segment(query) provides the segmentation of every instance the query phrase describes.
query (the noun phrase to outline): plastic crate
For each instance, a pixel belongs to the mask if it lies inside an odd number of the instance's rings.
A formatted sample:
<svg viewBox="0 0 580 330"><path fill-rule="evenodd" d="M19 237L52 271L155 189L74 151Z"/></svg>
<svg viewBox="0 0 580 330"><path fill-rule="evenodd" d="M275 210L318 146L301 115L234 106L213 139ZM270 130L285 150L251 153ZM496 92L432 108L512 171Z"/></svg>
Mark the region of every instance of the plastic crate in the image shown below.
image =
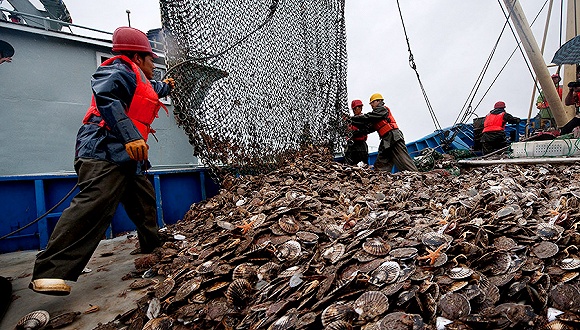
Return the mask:
<svg viewBox="0 0 580 330"><path fill-rule="evenodd" d="M512 155L514 158L531 157L544 157L565 156L580 155L580 139L564 139L560 140L535 141L511 143Z"/></svg>

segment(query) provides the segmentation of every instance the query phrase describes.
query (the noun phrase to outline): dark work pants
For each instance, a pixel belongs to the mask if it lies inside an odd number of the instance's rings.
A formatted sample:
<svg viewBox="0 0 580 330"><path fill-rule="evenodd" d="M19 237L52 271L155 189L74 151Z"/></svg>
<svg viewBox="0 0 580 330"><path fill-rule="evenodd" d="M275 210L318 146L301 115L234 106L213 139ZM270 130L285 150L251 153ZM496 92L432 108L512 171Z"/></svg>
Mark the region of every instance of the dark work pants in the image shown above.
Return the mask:
<svg viewBox="0 0 580 330"><path fill-rule="evenodd" d="M408 153L404 140L393 141L391 145L387 148L384 147L384 141L381 140L378 152L377 158L374 164L374 169L391 172L394 164L401 171L412 171L417 172L418 170L413 160Z"/></svg>
<svg viewBox="0 0 580 330"><path fill-rule="evenodd" d="M366 141L353 141L351 145L348 146L344 156L345 163L349 165L356 165L360 162L362 162L368 166L368 146Z"/></svg>
<svg viewBox="0 0 580 330"><path fill-rule="evenodd" d="M80 192L73 199L69 207L64 210L49 240L47 248L38 255L35 263L32 279L52 278L76 281L89 261L109 225L119 203L122 203L128 216L136 225L141 250L148 253L160 244L156 219L156 208L154 188L145 175L137 175L125 170L120 166L106 161L91 159L78 159L75 164Z"/></svg>

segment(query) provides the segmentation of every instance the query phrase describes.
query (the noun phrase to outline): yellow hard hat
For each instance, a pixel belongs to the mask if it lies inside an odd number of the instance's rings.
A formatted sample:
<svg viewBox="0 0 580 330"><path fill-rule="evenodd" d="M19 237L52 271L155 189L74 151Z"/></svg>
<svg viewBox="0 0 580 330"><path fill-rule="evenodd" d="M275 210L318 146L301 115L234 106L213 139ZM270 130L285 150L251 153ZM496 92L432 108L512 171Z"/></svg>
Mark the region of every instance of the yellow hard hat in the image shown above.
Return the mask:
<svg viewBox="0 0 580 330"><path fill-rule="evenodd" d="M370 98L370 102L372 102L376 100L384 100L383 96L379 93L374 93L376 94L372 94Z"/></svg>

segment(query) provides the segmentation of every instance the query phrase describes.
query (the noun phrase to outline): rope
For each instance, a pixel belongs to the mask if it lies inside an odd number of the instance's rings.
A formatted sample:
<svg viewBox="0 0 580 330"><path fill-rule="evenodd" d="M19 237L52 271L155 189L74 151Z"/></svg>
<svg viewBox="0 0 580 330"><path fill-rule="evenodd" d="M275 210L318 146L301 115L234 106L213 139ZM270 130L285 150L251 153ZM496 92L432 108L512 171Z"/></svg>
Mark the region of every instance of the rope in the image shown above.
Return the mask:
<svg viewBox="0 0 580 330"><path fill-rule="evenodd" d="M430 102L425 89L418 72L416 64L414 60L414 56L411 50L410 42L408 36L404 22L400 5L399 0L397 0L397 4L405 36L408 48L409 56L409 63L410 67L414 70L420 86L422 93L427 105L430 115L435 126L436 130L441 130L441 125L440 125L433 109Z"/></svg>
<svg viewBox="0 0 580 330"><path fill-rule="evenodd" d="M0 236L0 240L6 239L6 238L11 236L27 228L36 223L46 216L50 213L65 201L74 191L78 186L78 182L60 201L43 214L31 222L24 226L20 228L1 237Z"/></svg>

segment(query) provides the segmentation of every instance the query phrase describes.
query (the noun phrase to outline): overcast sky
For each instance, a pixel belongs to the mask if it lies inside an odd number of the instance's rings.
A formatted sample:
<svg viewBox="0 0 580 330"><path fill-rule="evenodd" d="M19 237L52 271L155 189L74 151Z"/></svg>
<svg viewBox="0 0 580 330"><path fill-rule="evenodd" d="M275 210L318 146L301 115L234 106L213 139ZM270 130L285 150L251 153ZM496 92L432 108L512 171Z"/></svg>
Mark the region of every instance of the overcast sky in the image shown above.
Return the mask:
<svg viewBox="0 0 580 330"><path fill-rule="evenodd" d="M441 126L448 127L454 123L499 35L505 20L498 1L464 0L400 0L403 15L416 65L430 101ZM435 128L413 70L408 65L409 55L397 6L396 0L346 0L348 64L348 100L361 99L365 105L363 112L370 111L369 96L376 92L382 93L405 136L407 142L413 141L433 132ZM159 1L151 0L64 0L73 19L73 23L112 32L116 27L127 24L127 9L131 10L131 25L144 31L160 27ZM532 77L518 51L487 95L476 112L480 116L485 115L499 99L507 103L507 111L516 116L527 118L533 83ZM517 44L510 30L506 30L473 106L479 101ZM549 35L545 52L545 60L549 63L560 44L559 28L560 16L559 1L554 1ZM530 23L547 0L526 0L521 2ZM532 28L540 45L542 37L548 5ZM372 134L368 144L375 150L378 143L377 134ZM10 7L4 0L3 6Z"/></svg>

